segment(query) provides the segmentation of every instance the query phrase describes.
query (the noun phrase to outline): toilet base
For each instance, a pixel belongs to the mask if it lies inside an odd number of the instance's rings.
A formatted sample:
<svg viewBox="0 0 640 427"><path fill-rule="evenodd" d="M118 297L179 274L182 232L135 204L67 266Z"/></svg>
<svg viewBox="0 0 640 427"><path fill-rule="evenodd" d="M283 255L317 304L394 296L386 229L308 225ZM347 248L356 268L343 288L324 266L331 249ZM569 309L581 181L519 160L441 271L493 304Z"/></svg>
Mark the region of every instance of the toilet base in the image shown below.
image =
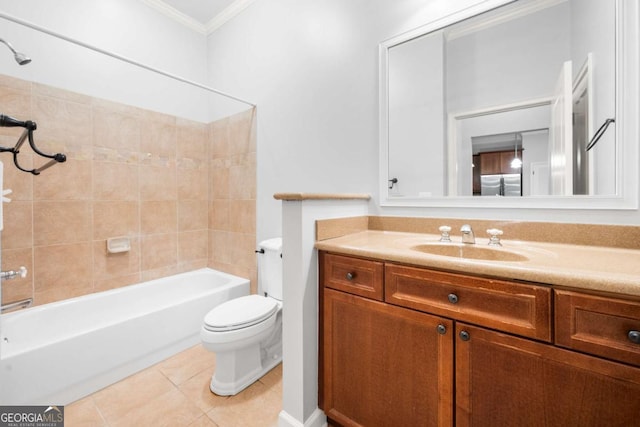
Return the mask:
<svg viewBox="0 0 640 427"><path fill-rule="evenodd" d="M235 395L249 386L279 364L282 360L282 334L281 311L277 316L276 324L271 333L263 341L230 351L221 351L216 353L216 367L210 383L210 390L217 395L226 396Z"/></svg>
<svg viewBox="0 0 640 427"><path fill-rule="evenodd" d="M221 396L231 396L239 393L252 384L282 362L282 355L274 359L267 361L260 368L248 373L242 378L234 382L223 382L218 379L214 372L210 385L210 391Z"/></svg>

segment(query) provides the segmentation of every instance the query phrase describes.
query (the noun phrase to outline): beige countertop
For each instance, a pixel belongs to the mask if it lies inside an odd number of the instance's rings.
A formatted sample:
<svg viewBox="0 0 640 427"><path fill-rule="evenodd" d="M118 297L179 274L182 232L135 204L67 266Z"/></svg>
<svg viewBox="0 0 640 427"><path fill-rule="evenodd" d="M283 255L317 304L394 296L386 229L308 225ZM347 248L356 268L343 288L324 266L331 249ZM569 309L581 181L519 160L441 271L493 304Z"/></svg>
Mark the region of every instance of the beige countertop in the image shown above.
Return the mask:
<svg viewBox="0 0 640 427"><path fill-rule="evenodd" d="M559 243L549 243L502 239L502 246L494 250L522 256L526 260L510 261L497 261L463 258L426 253L414 248L421 245L440 245L440 235L391 231L365 230L316 242L316 248L330 252L376 259L457 272L547 284L582 290L588 290L640 297L640 250L614 247L590 246ZM488 238L477 238L475 247L488 249ZM454 236L452 245L460 245L460 236Z"/></svg>

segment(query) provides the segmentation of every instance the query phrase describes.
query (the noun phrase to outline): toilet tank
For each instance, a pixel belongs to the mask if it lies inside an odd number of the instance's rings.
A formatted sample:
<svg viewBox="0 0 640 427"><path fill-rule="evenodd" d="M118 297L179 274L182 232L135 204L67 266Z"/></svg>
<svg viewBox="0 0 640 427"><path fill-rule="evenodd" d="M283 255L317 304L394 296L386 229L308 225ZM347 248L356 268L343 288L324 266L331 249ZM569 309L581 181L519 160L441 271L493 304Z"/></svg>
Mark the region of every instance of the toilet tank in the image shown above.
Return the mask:
<svg viewBox="0 0 640 427"><path fill-rule="evenodd" d="M259 256L259 261L258 265L259 273L259 279L262 291L271 297L281 301L283 290L282 271L283 267L282 260L282 238L274 238L259 242L259 247L263 253Z"/></svg>

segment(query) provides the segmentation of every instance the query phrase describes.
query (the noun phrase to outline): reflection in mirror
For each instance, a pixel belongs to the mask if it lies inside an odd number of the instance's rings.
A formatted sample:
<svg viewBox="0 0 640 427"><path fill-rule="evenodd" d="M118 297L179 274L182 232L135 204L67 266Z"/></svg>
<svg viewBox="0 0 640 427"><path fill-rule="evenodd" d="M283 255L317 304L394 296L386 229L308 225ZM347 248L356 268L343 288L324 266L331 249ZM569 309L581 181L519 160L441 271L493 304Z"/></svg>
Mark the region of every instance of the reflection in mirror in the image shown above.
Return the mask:
<svg viewBox="0 0 640 427"><path fill-rule="evenodd" d="M381 87L385 112L381 114L382 142L386 144L386 180L396 180L387 187L389 198L428 198L446 196L473 196L482 200L483 175L498 175L498 183L518 178L518 188L514 191L497 190L496 195L536 196L603 195L611 196L619 194L617 184L619 142L616 137L619 120L604 133L593 149L587 151L587 145L601 124L616 117L616 2L591 0L518 0L445 27L434 25L423 33L393 39L381 45L382 62L386 62L386 80ZM489 154L513 159L516 153L523 165L516 170L482 167L483 161L489 162Z"/></svg>

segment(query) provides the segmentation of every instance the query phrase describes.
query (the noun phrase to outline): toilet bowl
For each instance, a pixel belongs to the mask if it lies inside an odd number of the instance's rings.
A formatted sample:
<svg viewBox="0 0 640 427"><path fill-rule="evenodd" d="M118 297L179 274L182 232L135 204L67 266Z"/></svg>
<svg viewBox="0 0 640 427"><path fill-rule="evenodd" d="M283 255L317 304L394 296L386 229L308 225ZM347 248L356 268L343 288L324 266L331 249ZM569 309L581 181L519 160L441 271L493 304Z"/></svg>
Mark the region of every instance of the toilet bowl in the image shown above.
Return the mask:
<svg viewBox="0 0 640 427"><path fill-rule="evenodd" d="M216 354L216 364L209 389L220 396L235 395L253 383L282 361L282 281L281 238L267 240L260 243L259 275L262 288L265 292L265 296L251 295L230 300L214 308L205 316L200 336L203 346Z"/></svg>

